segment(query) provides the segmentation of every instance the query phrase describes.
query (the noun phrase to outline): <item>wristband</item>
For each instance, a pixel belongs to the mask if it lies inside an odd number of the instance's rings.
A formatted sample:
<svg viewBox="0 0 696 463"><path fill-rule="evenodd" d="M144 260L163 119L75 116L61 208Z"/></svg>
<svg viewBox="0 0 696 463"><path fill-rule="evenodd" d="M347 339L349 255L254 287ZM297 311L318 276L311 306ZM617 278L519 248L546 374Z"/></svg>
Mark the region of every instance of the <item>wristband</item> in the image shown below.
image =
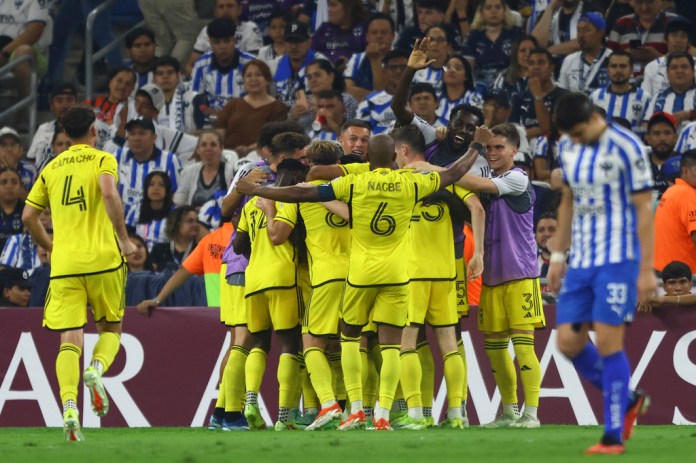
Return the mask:
<svg viewBox="0 0 696 463"><path fill-rule="evenodd" d="M473 149L477 150L480 156L485 156L486 152L486 148L480 143L476 142L472 142L469 147Z"/></svg>
<svg viewBox="0 0 696 463"><path fill-rule="evenodd" d="M552 252L549 261L551 263L565 263L566 261L566 257L565 253L561 252Z"/></svg>

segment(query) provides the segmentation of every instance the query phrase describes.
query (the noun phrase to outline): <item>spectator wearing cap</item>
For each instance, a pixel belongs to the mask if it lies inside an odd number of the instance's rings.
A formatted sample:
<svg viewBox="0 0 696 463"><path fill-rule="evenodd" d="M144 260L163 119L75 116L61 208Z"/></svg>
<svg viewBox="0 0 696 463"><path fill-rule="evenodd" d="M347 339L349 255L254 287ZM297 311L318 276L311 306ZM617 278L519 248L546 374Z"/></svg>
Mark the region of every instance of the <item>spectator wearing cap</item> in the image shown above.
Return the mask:
<svg viewBox="0 0 696 463"><path fill-rule="evenodd" d="M676 17L669 20L665 30L665 39L667 47L667 55L676 52L687 52L693 55L696 53L689 40L689 33L693 26L690 21L680 17ZM641 86L646 92L652 95L656 95L669 87L669 83L667 75L667 56L661 56L646 65Z"/></svg>
<svg viewBox="0 0 696 463"><path fill-rule="evenodd" d="M510 96L504 90L498 89L491 89L482 99L482 112L484 117L483 124L487 127L493 127L502 124L509 123L509 119L512 113L511 100ZM527 138L525 129L519 124L512 124L517 128L520 138L518 153L522 153L533 160L533 153L531 149Z"/></svg>
<svg viewBox="0 0 696 463"><path fill-rule="evenodd" d="M358 108L358 118L368 123L373 134L379 134L391 129L396 121L396 118L391 108L391 104L394 93L404 71L408 60L408 54L400 50L396 49L388 52L382 61L383 73L385 80L385 88L368 94L360 104Z"/></svg>
<svg viewBox="0 0 696 463"><path fill-rule="evenodd" d="M443 69L442 87L436 112L439 122L446 127L450 118L450 113L453 108L462 104L467 104L479 108L483 106L483 98L475 89L472 70L470 65L467 59L460 55L454 55L449 57Z"/></svg>
<svg viewBox="0 0 696 463"><path fill-rule="evenodd" d="M25 203L20 196L22 187L19 176L16 170L9 167L4 167L0 166L0 249L4 248L6 242L10 236L23 232L23 227L21 218Z"/></svg>
<svg viewBox="0 0 696 463"><path fill-rule="evenodd" d="M303 5L303 0L240 0L243 6L243 10L240 17L244 21L252 21L259 26L263 37L268 37L270 34L270 22L274 12L279 11L283 11L292 17L297 17L301 10Z"/></svg>
<svg viewBox="0 0 696 463"><path fill-rule="evenodd" d="M529 67L529 61L530 52L538 47L538 43L535 37L531 35L522 35L512 43L512 49L510 55L510 64L508 68L500 72L493 84L493 88L504 90L509 96L512 101L527 89L527 82Z"/></svg>
<svg viewBox="0 0 696 463"><path fill-rule="evenodd" d="M335 66L343 71L351 55L365 51L367 46L366 39L367 26L366 22L367 14L361 0L328 0L328 20L320 25L315 31L312 37L312 48L328 57Z"/></svg>
<svg viewBox="0 0 696 463"><path fill-rule="evenodd" d="M238 49L249 54L256 54L263 45L263 39L259 27L252 21L241 21L240 18L243 8L239 0L215 0L213 13L215 18L228 18L236 25L235 36ZM184 68L186 75L190 75L196 60L202 55L211 51L210 41L208 37L207 26L200 31L195 42L190 56Z"/></svg>
<svg viewBox="0 0 696 463"><path fill-rule="evenodd" d="M2 290L0 297L0 307L27 307L29 304L32 286L30 281L28 272L25 270L7 267L0 270L0 279Z"/></svg>
<svg viewBox="0 0 696 463"><path fill-rule="evenodd" d="M413 83L410 89L408 103L415 116L429 125L435 128L442 127L446 127L439 119L437 115L437 110L439 102L437 93L433 85L423 82Z"/></svg>
<svg viewBox="0 0 696 463"><path fill-rule="evenodd" d="M685 52L674 52L667 56L667 75L670 86L653 97L646 112L646 117L650 118L653 114L661 112L672 114L677 122L677 127L681 130L691 121L696 120L696 93L694 59L691 55Z"/></svg>
<svg viewBox="0 0 696 463"><path fill-rule="evenodd" d="M662 271L666 265L675 260L680 260L687 264L692 272L696 271L696 150L689 150L682 155L680 178L675 179L675 185L669 188L662 196L656 209L654 223L654 263L656 271Z"/></svg>
<svg viewBox="0 0 696 463"><path fill-rule="evenodd" d="M153 77L152 66L156 59L155 52L156 45L155 42L155 34L151 29L143 27L139 27L128 33L125 39L125 48L131 60L130 66L136 73L136 84L133 92L153 81Z"/></svg>
<svg viewBox="0 0 696 463"><path fill-rule="evenodd" d="M608 72L609 84L602 88L594 90L590 96L593 103L606 111L608 120L619 118L626 119L633 131L639 131L652 96L642 88L637 88L631 83L632 77L632 66L633 60L630 54L621 49L612 53L608 58Z"/></svg>
<svg viewBox="0 0 696 463"><path fill-rule="evenodd" d="M654 184L653 188L657 193L657 200L667 190L668 184L661 174L661 167L665 164L666 160L675 155L675 148L678 136L675 118L670 113L656 113L650 118L645 136L645 140L650 148L650 160L653 174Z"/></svg>
<svg viewBox="0 0 696 463"><path fill-rule="evenodd" d="M274 10L269 19L268 34L270 42L261 48L257 54L257 58L267 63L286 53L285 32L286 27L293 19L292 15L287 11L281 10Z"/></svg>
<svg viewBox="0 0 696 463"><path fill-rule="evenodd" d="M573 92L582 92L588 94L595 90L608 84L608 59L612 52L605 44L605 21L600 13L589 12L580 17L577 26L577 40L580 50L565 57L562 64L559 77L559 86Z"/></svg>
<svg viewBox="0 0 696 463"><path fill-rule="evenodd" d="M474 58L476 65L475 81L483 88L488 88L492 87L497 76L500 72L509 66L513 42L522 35L522 29L516 25L516 20L506 3L502 0L483 0L478 7L471 26L471 31L466 39L466 45L463 50L463 54Z"/></svg>
<svg viewBox="0 0 696 463"><path fill-rule="evenodd" d="M385 89L387 85L387 78L384 74L383 69L384 60L391 48L395 35L395 29L394 20L388 15L380 13L374 15L367 21L366 45L365 51L353 54L348 62L344 74L346 82L346 91L359 101L364 99L367 95L375 91L379 92Z"/></svg>
<svg viewBox="0 0 696 463"><path fill-rule="evenodd" d="M230 99L243 96L244 92L242 74L244 65L255 57L236 48L236 25L228 18L215 18L207 26L208 35L211 45L211 52L204 54L196 60L192 72L192 79L191 90L195 93L204 97L210 109L215 112L220 110Z"/></svg>
<svg viewBox="0 0 696 463"><path fill-rule="evenodd" d="M180 181L181 163L176 156L155 146L157 137L154 123L151 118L139 117L128 122L124 127L127 134L127 144L117 149L114 154L119 164L119 172L118 187L124 206L125 217L134 217L138 215L130 213L132 208L139 210L144 192L144 179L151 172L157 170L167 172L172 182L172 190L176 191ZM126 223L127 226L134 227L136 223Z"/></svg>
<svg viewBox="0 0 696 463"><path fill-rule="evenodd" d="M586 2L579 0L552 0L539 19L531 33L537 38L540 47L547 48L552 55L562 57L578 51L579 47L577 39L577 26L581 16L586 12Z"/></svg>
<svg viewBox="0 0 696 463"><path fill-rule="evenodd" d="M635 12L620 18L615 22L609 35L608 46L614 50L625 50L632 55L634 62L634 76L642 75L645 67L648 63L668 53L665 37L668 22L677 15L662 10L662 0L630 0Z"/></svg>
<svg viewBox="0 0 696 463"><path fill-rule="evenodd" d="M302 103L306 104L305 83L306 69L307 65L319 59L327 59L324 55L311 49L312 40L307 25L298 21L293 21L287 25L284 36L286 44L286 54L277 58L269 65L276 87L277 98L290 108L297 103Z"/></svg>
<svg viewBox="0 0 696 463"><path fill-rule="evenodd" d="M16 170L20 178L22 190L20 194L23 199L37 178L37 172L35 167L29 162L22 159L23 153L23 147L18 132L10 127L3 127L0 131L0 167L7 167Z"/></svg>
<svg viewBox="0 0 696 463"><path fill-rule="evenodd" d="M50 110L54 118L54 120L43 123L38 128L33 138L27 154L27 158L34 161L35 165L38 166L45 164L46 160L58 154L51 151L51 141L58 126L59 121L64 114L77 103L77 93L75 85L69 82L56 83L51 89L49 96Z"/></svg>
<svg viewBox="0 0 696 463"><path fill-rule="evenodd" d="M153 83L162 90L164 98L163 106L159 110L156 121L157 125L171 128L183 132L193 131L195 127L193 116L192 100L195 94L189 91L186 85L181 82L180 65L178 61L172 57L160 57L153 65L153 72L154 74Z"/></svg>
<svg viewBox="0 0 696 463"><path fill-rule="evenodd" d="M116 122L116 131L112 139L104 143L104 151L115 152L120 147L124 147L127 142L127 122L142 117L156 122L164 105L164 95L161 89L155 84L146 84L136 92L132 106L124 106L123 110ZM198 141L196 136L182 132L172 128L155 124L156 141L155 146L160 149L175 154L183 166L188 165L194 162L193 157L196 145ZM129 112L132 107L134 113Z"/></svg>
<svg viewBox="0 0 696 463"><path fill-rule="evenodd" d="M428 39L427 59L433 61L428 67L418 70L414 77L414 82L419 83L427 83L433 86L439 96L442 91L443 81L444 66L453 50L454 37L451 26L444 24L429 27L426 31L424 40Z"/></svg>
<svg viewBox="0 0 696 463"><path fill-rule="evenodd" d="M681 155L676 155L667 159L664 163L660 169L660 177L664 179L667 183L669 187L673 186L675 184L675 180L680 177L681 165Z"/></svg>
<svg viewBox="0 0 696 463"><path fill-rule="evenodd" d="M410 52L416 39L420 39L424 37L427 29L432 26L439 25L445 22L449 2L442 0L415 0L417 19L417 23L408 25L401 30L396 43L394 47L405 51ZM467 27L469 19L465 17Z"/></svg>

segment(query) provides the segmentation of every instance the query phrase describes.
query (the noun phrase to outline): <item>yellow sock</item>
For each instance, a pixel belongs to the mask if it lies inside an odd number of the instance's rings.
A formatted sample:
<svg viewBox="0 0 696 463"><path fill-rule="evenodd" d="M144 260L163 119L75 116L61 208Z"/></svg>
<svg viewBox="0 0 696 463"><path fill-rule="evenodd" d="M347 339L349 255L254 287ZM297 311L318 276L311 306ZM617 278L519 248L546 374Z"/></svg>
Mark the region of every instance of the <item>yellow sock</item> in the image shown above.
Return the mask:
<svg viewBox="0 0 696 463"><path fill-rule="evenodd" d="M421 386L422 372L418 354L414 349L401 352L400 356L401 370L400 379L401 387L409 408L422 407L421 392Z"/></svg>
<svg viewBox="0 0 696 463"><path fill-rule="evenodd" d="M361 376L363 387L364 388L366 383L368 379L369 371L369 367L368 352L367 348L360 347L361 364L362 368L361 372Z"/></svg>
<svg viewBox="0 0 696 463"><path fill-rule="evenodd" d="M266 365L266 359L267 355L265 351L259 348L253 348L248 355L245 365L245 377L246 391L250 391L255 393L259 392L265 371Z"/></svg>
<svg viewBox="0 0 696 463"><path fill-rule="evenodd" d="M71 343L61 343L56 361L56 373L58 381L61 400L64 403L69 400L77 402L78 386L80 379L80 364L81 348Z"/></svg>
<svg viewBox="0 0 696 463"><path fill-rule="evenodd" d="M346 400L346 389L343 372L340 352L332 352L327 355L332 374L332 388L335 394L336 400Z"/></svg>
<svg viewBox="0 0 696 463"><path fill-rule="evenodd" d="M291 409L297 407L296 396L296 392L298 387L300 370L299 365L298 356L294 354L281 354L279 360L277 373L277 377L279 385L279 398L278 400L279 408L286 408Z"/></svg>
<svg viewBox="0 0 696 463"><path fill-rule="evenodd" d="M304 350L304 356L306 365L312 384L320 402L324 404L335 400L335 396L332 384L332 371L328 361L322 349L315 347Z"/></svg>
<svg viewBox="0 0 696 463"><path fill-rule="evenodd" d="M538 407L541 379L541 371L539 361L534 349L534 336L526 334L512 334L512 341L516 357L520 370L520 375L525 397L525 406L529 406Z"/></svg>
<svg viewBox="0 0 696 463"><path fill-rule="evenodd" d="M396 390L399 383L401 366L400 353L400 345L382 345L380 348L382 359L382 366L380 374L379 393L379 400L380 408L390 410L394 399ZM420 395L420 378L417 384L418 395ZM417 355L411 355L416 362L417 364Z"/></svg>
<svg viewBox="0 0 696 463"><path fill-rule="evenodd" d="M500 391L503 406L504 405L517 404L517 377L513 362L507 350L509 342L509 338L486 338L485 343L485 349L490 361L495 381Z"/></svg>
<svg viewBox="0 0 696 463"><path fill-rule="evenodd" d="M434 392L434 364L432 352L428 342L425 341L417 346L417 352L422 372L421 387L421 399L423 407L432 407Z"/></svg>
<svg viewBox="0 0 696 463"><path fill-rule="evenodd" d="M464 366L459 351L453 351L443 355L444 371L444 375L447 388L448 408L460 408L462 401L461 390L462 392L462 384L464 380Z"/></svg>
<svg viewBox="0 0 696 463"><path fill-rule="evenodd" d="M360 337L348 337L342 334L341 337L341 361L347 397L350 402L362 401L362 372L362 364L360 356Z"/></svg>
<svg viewBox="0 0 696 463"><path fill-rule="evenodd" d="M241 346L233 346L230 350L228 360L223 374L224 394L222 394L225 398L223 405L226 412L237 412L242 410L242 404L239 398L244 396L245 382L245 367L247 359L249 356L249 351Z"/></svg>
<svg viewBox="0 0 696 463"><path fill-rule="evenodd" d="M92 357L92 362L96 361L100 362L103 367L102 373L106 372L115 359L120 347L120 334L111 332L104 332L99 335L99 337L94 349Z"/></svg>
<svg viewBox="0 0 696 463"><path fill-rule="evenodd" d="M363 384L363 400L364 406L374 408L376 404L378 396L379 380L379 376L372 357L368 353L363 360L363 367L367 370L364 383Z"/></svg>
<svg viewBox="0 0 696 463"><path fill-rule="evenodd" d="M462 389L462 401L466 401L468 398L468 373L467 368L466 355L462 339L459 339L457 344L459 352L461 356L464 368L463 384Z"/></svg>
<svg viewBox="0 0 696 463"><path fill-rule="evenodd" d="M223 377L219 384L218 389L218 395L216 400L215 407L216 409L220 408L224 409L225 407L225 379L223 374Z"/></svg>

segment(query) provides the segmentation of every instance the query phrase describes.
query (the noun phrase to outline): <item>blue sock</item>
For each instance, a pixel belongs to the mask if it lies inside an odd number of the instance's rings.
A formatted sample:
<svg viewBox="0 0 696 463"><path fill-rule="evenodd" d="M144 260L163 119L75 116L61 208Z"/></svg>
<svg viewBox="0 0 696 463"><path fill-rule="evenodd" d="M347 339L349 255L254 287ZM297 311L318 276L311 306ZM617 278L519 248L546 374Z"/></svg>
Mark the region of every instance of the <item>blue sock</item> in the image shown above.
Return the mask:
<svg viewBox="0 0 696 463"><path fill-rule="evenodd" d="M624 419L626 406L628 398L628 386L630 379L630 370L627 358L623 350L602 358L603 364L602 385L603 393L605 428L605 439L617 443L622 443L623 439Z"/></svg>
<svg viewBox="0 0 696 463"><path fill-rule="evenodd" d="M590 342L588 342L580 353L576 357L571 360L575 368L582 376L585 379L599 390L602 390L602 371L603 367L602 360L596 347Z"/></svg>

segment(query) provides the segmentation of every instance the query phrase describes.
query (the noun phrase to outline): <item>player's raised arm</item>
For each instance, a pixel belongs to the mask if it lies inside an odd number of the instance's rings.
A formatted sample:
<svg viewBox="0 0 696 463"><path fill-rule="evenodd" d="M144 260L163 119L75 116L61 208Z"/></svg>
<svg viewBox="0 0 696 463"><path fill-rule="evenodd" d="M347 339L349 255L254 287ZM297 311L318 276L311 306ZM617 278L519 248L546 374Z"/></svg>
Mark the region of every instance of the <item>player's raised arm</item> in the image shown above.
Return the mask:
<svg viewBox="0 0 696 463"><path fill-rule="evenodd" d="M114 176L110 174L102 174L98 176L98 181L107 214L114 228L122 256L128 256L136 253L136 247L129 239L125 223L123 205L119 194Z"/></svg>
<svg viewBox="0 0 696 463"><path fill-rule="evenodd" d="M420 40L416 40L415 44L407 63L407 68L403 73L400 81L396 89L392 100L391 107L399 124L404 125L410 124L414 118L414 114L408 106L408 97L410 86L417 71L426 68L435 61L434 59L428 60L427 54L430 38L426 37Z"/></svg>
<svg viewBox="0 0 696 463"><path fill-rule="evenodd" d="M468 172L474 164L479 155L485 155L486 146L493 136L492 132L486 126L481 126L476 129L473 141L466 153L451 165L447 170L440 172L441 180L441 186L446 187L456 182Z"/></svg>

